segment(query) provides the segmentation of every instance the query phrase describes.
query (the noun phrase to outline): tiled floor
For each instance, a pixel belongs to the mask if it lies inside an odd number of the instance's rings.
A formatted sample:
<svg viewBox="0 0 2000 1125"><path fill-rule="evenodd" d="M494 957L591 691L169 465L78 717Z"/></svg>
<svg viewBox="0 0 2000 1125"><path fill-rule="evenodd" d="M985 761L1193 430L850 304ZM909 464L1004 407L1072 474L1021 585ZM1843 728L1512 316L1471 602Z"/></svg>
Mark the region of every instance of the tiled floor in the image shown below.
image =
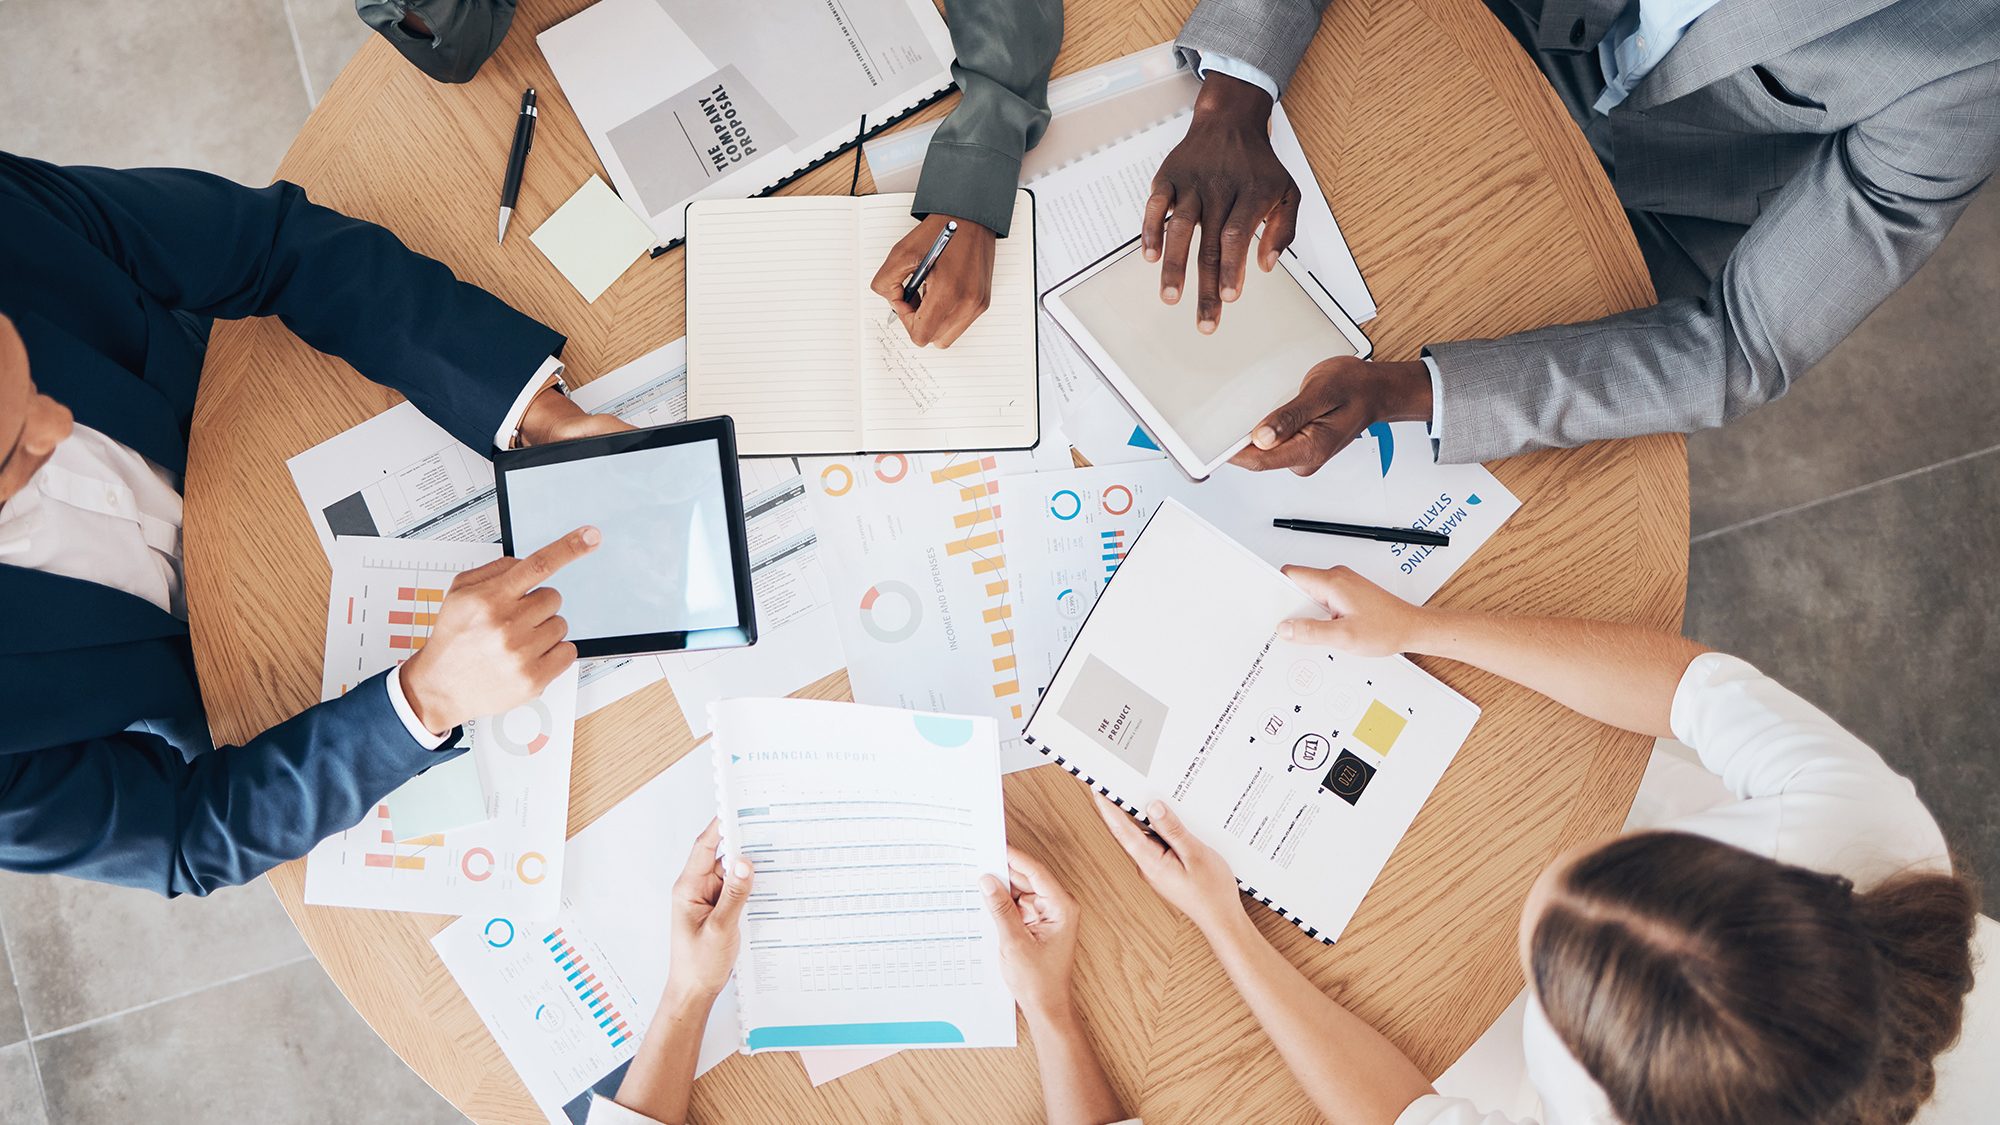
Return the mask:
<svg viewBox="0 0 2000 1125"><path fill-rule="evenodd" d="M2000 819L1991 812L2000 772L1993 736L2000 717L2000 405L2000 192L1986 191L1930 264L1786 399L1729 428L1696 436L1690 448L1694 530L1688 620L1690 635L1760 663L1849 724L1916 780L1970 867L2000 889ZM272 1123L462 1121L379 1043L335 991L262 885L174 903L68 880L0 876L0 1123L34 1125L247 1120ZM0 0L0 148L64 162L188 165L263 184L317 97L365 36L347 0Z"/></svg>

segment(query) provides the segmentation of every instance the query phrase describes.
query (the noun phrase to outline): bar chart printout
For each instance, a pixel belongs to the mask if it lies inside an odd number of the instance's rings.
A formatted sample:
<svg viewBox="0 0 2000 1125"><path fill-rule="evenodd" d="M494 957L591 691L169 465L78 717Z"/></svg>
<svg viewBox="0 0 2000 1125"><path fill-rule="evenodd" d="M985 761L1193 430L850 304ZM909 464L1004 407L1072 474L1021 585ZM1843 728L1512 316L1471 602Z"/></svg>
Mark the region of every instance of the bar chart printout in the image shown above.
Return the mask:
<svg viewBox="0 0 2000 1125"><path fill-rule="evenodd" d="M753 860L758 873L745 914L744 942L737 977L747 1052L835 1047L969 1047L1014 1045L1012 1002L998 972L997 939L977 883L984 872L1005 877L1005 845L1000 803L997 724L993 720L787 698L725 701L711 708L726 851Z"/></svg>
<svg viewBox="0 0 2000 1125"><path fill-rule="evenodd" d="M1015 629L1018 600L1011 586L998 497L1002 480L1031 466L1028 453L900 454L800 461L854 696L858 701L936 712L990 715L1000 723L1004 770L1042 765L1043 759L1018 739L1033 697L1023 691Z"/></svg>
<svg viewBox="0 0 2000 1125"><path fill-rule="evenodd" d="M541 919L505 912L468 914L435 934L432 945L551 1125L584 1125L593 1090L614 1093L658 1003L670 971L672 886L693 842L715 814L714 764L705 752L683 756L569 839L561 912ZM731 1057L741 1040L734 984L726 986L713 1007L698 1055L697 1075Z"/></svg>
<svg viewBox="0 0 2000 1125"><path fill-rule="evenodd" d="M396 806L444 770L463 770L460 761L447 762L384 797L359 824L324 840L309 853L304 898L310 904L454 914L509 908L548 918L560 900L578 678L573 669L553 682L542 696L502 715L488 716L469 723L472 799L485 802L484 817L456 820L462 827L416 835L397 830ZM322 697L335 699L422 650L451 583L458 575L500 556L497 544L346 537L334 541Z"/></svg>

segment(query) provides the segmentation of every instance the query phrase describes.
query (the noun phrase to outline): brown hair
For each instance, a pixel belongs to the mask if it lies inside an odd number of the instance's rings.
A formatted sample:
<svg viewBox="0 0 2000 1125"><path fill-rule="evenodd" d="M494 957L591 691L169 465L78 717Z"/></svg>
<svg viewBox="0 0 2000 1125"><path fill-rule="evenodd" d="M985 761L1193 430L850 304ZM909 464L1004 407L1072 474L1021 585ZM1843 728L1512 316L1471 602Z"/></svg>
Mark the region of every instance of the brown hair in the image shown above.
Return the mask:
<svg viewBox="0 0 2000 1125"><path fill-rule="evenodd" d="M1903 1125L1934 1089L1933 1059L1956 1040L1972 972L1970 945L1978 909L1976 892L1962 877L1907 872L1861 894L1845 879L1786 864L1686 832L1654 832L1623 837L1579 858L1563 873L1530 939L1530 966L1539 1000L1553 1028L1604 1091L1625 1125Z"/></svg>

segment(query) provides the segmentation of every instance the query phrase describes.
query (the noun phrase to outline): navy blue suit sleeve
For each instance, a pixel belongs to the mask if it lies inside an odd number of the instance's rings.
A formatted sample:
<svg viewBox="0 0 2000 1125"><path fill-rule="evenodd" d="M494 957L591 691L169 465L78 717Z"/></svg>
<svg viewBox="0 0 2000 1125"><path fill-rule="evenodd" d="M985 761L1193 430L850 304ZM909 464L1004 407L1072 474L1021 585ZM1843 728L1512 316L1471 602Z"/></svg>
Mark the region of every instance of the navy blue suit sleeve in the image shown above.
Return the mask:
<svg viewBox="0 0 2000 1125"><path fill-rule="evenodd" d="M359 824L372 806L405 780L463 751L430 751L414 741L392 708L383 672L336 699L322 703L238 746L223 746L187 762L172 745L154 734L130 733L0 757L0 868L29 873L54 872L173 895L204 895L220 887L242 884L283 862L302 856L321 839Z"/></svg>
<svg viewBox="0 0 2000 1125"><path fill-rule="evenodd" d="M386 228L313 204L301 187L284 181L256 190L206 173L173 169L64 168L24 159L52 206L60 206L75 226L163 305L221 319L274 315L311 346L345 360L366 377L400 392L467 447L486 455L513 400L545 360L560 353L565 338L480 288L458 280L446 265L411 250Z"/></svg>

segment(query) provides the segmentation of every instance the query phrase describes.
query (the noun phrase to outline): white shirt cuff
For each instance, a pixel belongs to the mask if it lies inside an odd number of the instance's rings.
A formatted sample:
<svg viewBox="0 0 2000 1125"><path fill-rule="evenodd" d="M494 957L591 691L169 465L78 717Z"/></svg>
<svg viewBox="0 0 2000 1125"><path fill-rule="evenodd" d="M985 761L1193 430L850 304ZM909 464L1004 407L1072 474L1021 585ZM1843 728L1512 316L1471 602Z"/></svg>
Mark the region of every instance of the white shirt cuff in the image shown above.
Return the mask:
<svg viewBox="0 0 2000 1125"><path fill-rule="evenodd" d="M556 357L550 357L541 366L520 392L495 433L493 445L496 449L508 449L513 447L524 415L535 395L555 384L564 366Z"/></svg>
<svg viewBox="0 0 2000 1125"><path fill-rule="evenodd" d="M429 750L440 750L449 738L449 732L443 735L433 734L417 717L400 681L400 665L390 671L386 685L392 707L414 740Z"/></svg>
<svg viewBox="0 0 2000 1125"><path fill-rule="evenodd" d="M1433 411L1429 424L1429 433L1435 446L1441 437L1442 427L1442 411L1443 399L1440 370L1432 357L1426 355L1421 357L1421 361L1425 366L1430 377L1433 407Z"/></svg>
<svg viewBox="0 0 2000 1125"><path fill-rule="evenodd" d="M629 1108L609 1098L593 1093L585 1125L672 1125L672 1123L664 1123Z"/></svg>
<svg viewBox="0 0 2000 1125"><path fill-rule="evenodd" d="M1272 97L1274 103L1279 97L1279 89L1274 79L1259 68L1231 56L1209 52L1201 52L1197 67L1198 76L1205 79L1210 73L1219 73L1256 85Z"/></svg>

